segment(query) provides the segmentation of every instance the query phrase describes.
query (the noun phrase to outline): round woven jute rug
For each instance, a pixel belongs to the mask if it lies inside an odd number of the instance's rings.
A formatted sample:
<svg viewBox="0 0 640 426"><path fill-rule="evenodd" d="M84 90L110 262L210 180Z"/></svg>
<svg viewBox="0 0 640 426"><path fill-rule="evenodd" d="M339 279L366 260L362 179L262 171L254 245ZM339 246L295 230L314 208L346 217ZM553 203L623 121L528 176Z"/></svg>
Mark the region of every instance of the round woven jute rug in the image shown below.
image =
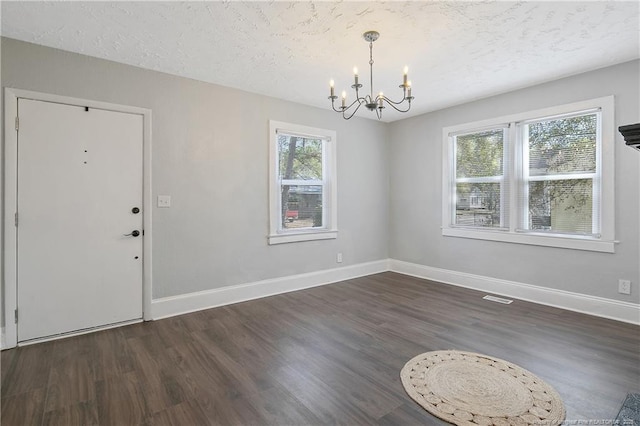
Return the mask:
<svg viewBox="0 0 640 426"><path fill-rule="evenodd" d="M457 425L514 425L539 424L549 425L560 424L565 418L565 409L560 397L552 387L530 372L516 365L503 360L475 353L448 350L428 352L418 355L405 364L401 372L402 383L408 395L429 412L444 420Z"/></svg>

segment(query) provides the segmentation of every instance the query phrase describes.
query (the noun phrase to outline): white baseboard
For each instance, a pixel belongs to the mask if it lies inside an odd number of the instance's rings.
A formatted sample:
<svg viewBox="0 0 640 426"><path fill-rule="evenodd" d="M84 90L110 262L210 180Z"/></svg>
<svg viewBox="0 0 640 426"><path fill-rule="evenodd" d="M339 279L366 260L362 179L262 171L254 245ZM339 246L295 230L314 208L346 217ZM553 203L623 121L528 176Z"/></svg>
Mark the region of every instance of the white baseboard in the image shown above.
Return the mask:
<svg viewBox="0 0 640 426"><path fill-rule="evenodd" d="M636 304L511 281L437 268L391 259L381 260L332 269L266 280L216 289L157 299L151 301L151 318L155 320L201 310L309 288L388 271L481 291L563 309L634 324L640 325L640 305ZM0 331L0 348L7 350L5 328Z"/></svg>
<svg viewBox="0 0 640 426"><path fill-rule="evenodd" d="M495 294L511 297L517 299L605 318L640 325L640 305L636 304L555 289L477 275L437 268L390 259L389 264L389 270L407 275Z"/></svg>
<svg viewBox="0 0 640 426"><path fill-rule="evenodd" d="M154 320L206 309L260 298L322 285L387 271L389 270L389 263L387 259L303 274L295 275L232 286L152 300L151 305L151 315Z"/></svg>
<svg viewBox="0 0 640 426"><path fill-rule="evenodd" d="M476 290L563 309L634 324L640 325L640 305L636 304L528 284L438 268L391 259L382 260L315 272L278 278L152 300L151 306L151 316L153 320L241 302L313 287L378 273L390 271L457 286Z"/></svg>

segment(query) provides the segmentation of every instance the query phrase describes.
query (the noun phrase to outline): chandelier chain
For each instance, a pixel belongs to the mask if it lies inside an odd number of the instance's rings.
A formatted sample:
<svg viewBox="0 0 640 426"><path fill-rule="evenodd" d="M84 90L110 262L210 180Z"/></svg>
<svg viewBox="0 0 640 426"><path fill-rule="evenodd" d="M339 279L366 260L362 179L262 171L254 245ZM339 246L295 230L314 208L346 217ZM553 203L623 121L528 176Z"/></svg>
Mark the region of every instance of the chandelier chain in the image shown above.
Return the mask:
<svg viewBox="0 0 640 426"><path fill-rule="evenodd" d="M370 97L373 98L373 63L374 63L372 55L373 44L373 40L369 42L370 52L370 59L369 63L370 67Z"/></svg>

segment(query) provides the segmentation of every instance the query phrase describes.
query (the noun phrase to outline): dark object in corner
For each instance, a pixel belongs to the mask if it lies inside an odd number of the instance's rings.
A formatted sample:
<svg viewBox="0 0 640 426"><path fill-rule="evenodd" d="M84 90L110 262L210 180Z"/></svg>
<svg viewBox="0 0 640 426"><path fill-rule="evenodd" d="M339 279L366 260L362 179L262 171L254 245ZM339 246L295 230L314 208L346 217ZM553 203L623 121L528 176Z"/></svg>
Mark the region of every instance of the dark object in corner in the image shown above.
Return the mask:
<svg viewBox="0 0 640 426"><path fill-rule="evenodd" d="M614 425L625 426L636 426L640 425L640 393L632 393L628 394L621 408L617 417L613 423Z"/></svg>
<svg viewBox="0 0 640 426"><path fill-rule="evenodd" d="M640 150L640 122L635 124L621 126L618 128L619 132L623 135L626 145Z"/></svg>

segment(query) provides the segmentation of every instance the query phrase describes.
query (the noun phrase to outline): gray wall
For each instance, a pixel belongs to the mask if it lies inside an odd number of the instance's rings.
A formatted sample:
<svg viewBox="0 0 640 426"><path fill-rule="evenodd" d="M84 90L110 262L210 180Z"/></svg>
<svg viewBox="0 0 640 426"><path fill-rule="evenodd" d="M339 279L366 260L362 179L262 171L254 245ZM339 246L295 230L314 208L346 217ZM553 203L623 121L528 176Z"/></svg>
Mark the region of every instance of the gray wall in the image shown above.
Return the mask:
<svg viewBox="0 0 640 426"><path fill-rule="evenodd" d="M153 197L164 193L173 196L171 209L154 209L154 298L158 298L336 267L335 253L344 252L344 266L391 257L403 261L637 303L640 254L639 184L640 154L624 146L619 134L616 141L616 238L620 241L614 254L607 254L446 237L441 236L441 127L607 95L616 95L616 126L640 121L638 61L607 68L388 124L362 119L345 121L327 109L314 108L218 86L3 38L2 43L2 86L143 107L153 109ZM337 130L338 138L338 211L339 239L268 246L268 119ZM617 278L633 280L631 297L617 294Z"/></svg>
<svg viewBox="0 0 640 426"><path fill-rule="evenodd" d="M2 86L148 108L152 110L152 127L153 197L162 194L172 195L172 208L153 210L153 299L388 258L388 186L387 125L363 118L346 121L330 110L314 108L223 87L31 44L2 38ZM329 129L337 130L338 200L338 239L271 246L267 244L268 224L268 123L270 119ZM336 265L336 252L343 252L344 263Z"/></svg>
<svg viewBox="0 0 640 426"><path fill-rule="evenodd" d="M389 153L390 157L390 240L389 253L391 258L423 265L519 282L635 303L639 302L640 224L640 153L625 146L620 134L616 132L615 153L616 204L615 208L616 238L620 243L616 245L615 254L600 253L441 236L442 158L442 127L449 126L609 95L615 95L615 126L640 122L640 61L634 61L566 78L392 123L390 127ZM617 294L617 282L619 278L633 280L631 296Z"/></svg>

